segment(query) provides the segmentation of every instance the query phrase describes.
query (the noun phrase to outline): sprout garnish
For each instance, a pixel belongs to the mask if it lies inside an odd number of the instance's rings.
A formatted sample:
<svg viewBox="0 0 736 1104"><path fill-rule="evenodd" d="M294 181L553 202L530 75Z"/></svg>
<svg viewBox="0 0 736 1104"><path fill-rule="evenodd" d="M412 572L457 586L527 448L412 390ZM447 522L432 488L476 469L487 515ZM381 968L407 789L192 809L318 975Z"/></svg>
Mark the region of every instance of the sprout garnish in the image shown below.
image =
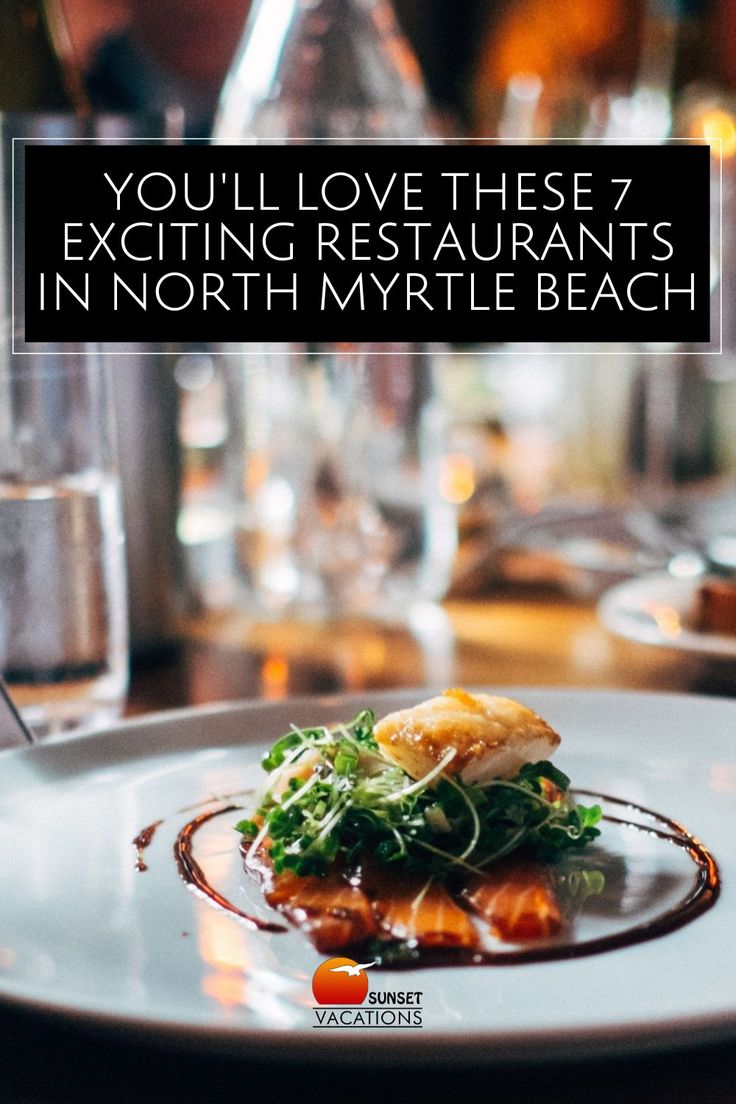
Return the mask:
<svg viewBox="0 0 736 1104"><path fill-rule="evenodd" d="M383 756L373 738L374 714L364 709L349 724L303 729L296 727L274 744L262 762L269 774L268 787L253 818L241 821L236 828L249 840L246 862L251 862L264 841L276 874L288 870L300 875L326 875L334 863L346 871L366 852L384 863L395 863L433 878L446 878L459 870L482 874L488 866L522 847L551 862L567 851L578 850L599 835L600 807L578 806L570 792L570 779L548 761L525 764L512 780L496 779L475 785L445 773L456 753L451 748L423 778L415 780Z"/></svg>

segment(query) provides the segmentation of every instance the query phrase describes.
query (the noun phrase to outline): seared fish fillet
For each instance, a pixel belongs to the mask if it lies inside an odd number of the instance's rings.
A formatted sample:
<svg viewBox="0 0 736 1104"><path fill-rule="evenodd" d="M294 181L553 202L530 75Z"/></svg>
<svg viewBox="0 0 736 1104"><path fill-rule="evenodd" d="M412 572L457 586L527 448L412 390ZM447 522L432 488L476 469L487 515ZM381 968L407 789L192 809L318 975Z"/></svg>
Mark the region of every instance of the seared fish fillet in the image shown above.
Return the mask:
<svg viewBox="0 0 736 1104"><path fill-rule="evenodd" d="M484 694L471 694L461 689L451 689L414 707L389 714L375 725L374 736L385 756L416 779L422 778L434 768L452 748L457 753L445 769L445 773L459 776L468 783L513 777L525 763L547 759L560 742L560 737L546 722L531 710L512 699Z"/></svg>

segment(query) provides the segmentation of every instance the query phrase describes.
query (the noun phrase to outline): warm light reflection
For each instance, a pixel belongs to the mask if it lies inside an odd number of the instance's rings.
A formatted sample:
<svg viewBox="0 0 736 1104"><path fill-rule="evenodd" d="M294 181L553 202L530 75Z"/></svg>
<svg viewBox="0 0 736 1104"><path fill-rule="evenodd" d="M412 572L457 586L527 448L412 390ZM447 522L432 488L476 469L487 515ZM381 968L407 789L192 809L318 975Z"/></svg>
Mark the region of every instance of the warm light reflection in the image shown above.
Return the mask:
<svg viewBox="0 0 736 1104"><path fill-rule="evenodd" d="M710 769L709 787L714 793L729 794L736 794L736 764L732 763L714 763Z"/></svg>
<svg viewBox="0 0 736 1104"><path fill-rule="evenodd" d="M612 654L611 642L605 634L601 633L598 626L591 626L574 632L570 641L570 650L575 666L583 670L591 670L602 669L611 662Z"/></svg>
<svg viewBox="0 0 736 1104"><path fill-rule="evenodd" d="M231 1016L237 1008L246 1008L266 1022L288 1028L295 1024L296 1018L289 1006L295 992L302 992L304 985L285 976L266 940L252 937L250 933L237 919L213 906L209 900L197 900L195 908L196 943L203 968L200 983L201 992L215 1001L222 1015ZM224 825L207 832L195 848L195 857L201 864L211 885L227 891L227 886L243 877L238 849L230 840L232 828Z"/></svg>
<svg viewBox="0 0 736 1104"><path fill-rule="evenodd" d="M494 34L490 37L481 68L484 84L505 86L516 74L533 72L546 81L570 69L573 61L593 54L620 31L623 18L621 7L615 0L597 0L596 4L587 0L518 0L515 4L506 5Z"/></svg>
<svg viewBox="0 0 736 1104"><path fill-rule="evenodd" d="M704 140L711 145L711 154L716 160L722 155L724 159L733 157L736 153L736 120L733 115L725 110L714 108L703 115L698 128Z"/></svg>
<svg viewBox="0 0 736 1104"><path fill-rule="evenodd" d="M0 970L9 970L15 964L16 958L16 954L10 947L0 947Z"/></svg>
<svg viewBox="0 0 736 1104"><path fill-rule="evenodd" d="M240 975L221 968L212 973L206 975L202 982L202 989L204 993L212 998L223 1008L232 1008L244 1003L246 990L245 979Z"/></svg>
<svg viewBox="0 0 736 1104"><path fill-rule="evenodd" d="M290 670L288 660L283 655L275 654L266 658L261 669L261 680L262 696L268 700L280 700L286 697L288 692Z"/></svg>
<svg viewBox="0 0 736 1104"><path fill-rule="evenodd" d="M361 648L363 665L366 670L372 673L376 673L382 670L387 661L387 647L386 642L381 638L376 636L366 638Z"/></svg>
<svg viewBox="0 0 736 1104"><path fill-rule="evenodd" d="M229 1008L246 1003L247 995L247 985L245 970L248 961L243 930L226 916L204 904L198 915L198 945L203 961L212 969L202 978L202 990L224 1008Z"/></svg>
<svg viewBox="0 0 736 1104"><path fill-rule="evenodd" d="M250 963L246 932L229 917L203 902L197 907L197 943L203 961L211 968L202 979L202 990L223 1008L229 1008L246 1003L247 991L246 970ZM226 877L233 859L233 849L213 850L209 848L206 857L208 878L215 884L221 884Z"/></svg>
<svg viewBox="0 0 736 1104"><path fill-rule="evenodd" d="M366 635L355 635L345 640L337 650L337 657L343 682L347 691L358 691L363 689L385 670L388 659L388 651L386 642L380 636L368 634L366 629Z"/></svg>
<svg viewBox="0 0 736 1104"><path fill-rule="evenodd" d="M475 468L471 459L464 454L453 453L447 455L443 458L439 483L440 493L445 500L454 504L460 504L470 500L476 488Z"/></svg>
<svg viewBox="0 0 736 1104"><path fill-rule="evenodd" d="M664 606L657 606L652 611L652 615L660 631L665 635L673 638L679 636L682 631L681 617L678 611L672 607Z"/></svg>
<svg viewBox="0 0 736 1104"><path fill-rule="evenodd" d="M268 452L264 449L251 452L248 457L245 467L244 489L247 495L253 494L265 483L270 471Z"/></svg>

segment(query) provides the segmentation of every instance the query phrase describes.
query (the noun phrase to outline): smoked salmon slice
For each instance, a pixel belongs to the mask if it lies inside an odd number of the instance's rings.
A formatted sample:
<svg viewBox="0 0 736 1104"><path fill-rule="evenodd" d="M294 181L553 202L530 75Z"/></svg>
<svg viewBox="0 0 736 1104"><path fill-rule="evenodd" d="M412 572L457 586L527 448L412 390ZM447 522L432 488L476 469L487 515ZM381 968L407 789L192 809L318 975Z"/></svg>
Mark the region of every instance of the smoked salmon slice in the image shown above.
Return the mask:
<svg viewBox="0 0 736 1104"><path fill-rule="evenodd" d="M478 934L466 912L456 904L441 881L378 867L367 863L360 872L360 886L370 899L377 919L380 935L384 938L426 947L447 948L475 948L478 943Z"/></svg>
<svg viewBox="0 0 736 1104"><path fill-rule="evenodd" d="M480 938L468 910L487 923L493 935L506 942L521 942L552 937L562 929L562 916L549 875L539 863L512 859L482 875L472 876L460 895L465 908L459 906L441 881L388 868L369 860L364 862L349 881L341 871L332 871L326 877L300 876L288 871L277 875L267 854L267 842L250 858L246 870L258 880L267 902L309 938L319 953L331 953L357 946L372 937L428 948L477 949Z"/></svg>
<svg viewBox="0 0 736 1104"><path fill-rule="evenodd" d="M472 877L462 893L463 899L471 911L488 923L494 935L503 941L518 942L548 938L558 933L562 926L562 916L549 875L540 864L514 859L511 864L501 863L487 874Z"/></svg>
<svg viewBox="0 0 736 1104"><path fill-rule="evenodd" d="M359 944L377 932L377 923L369 900L359 887L351 884L338 872L333 872L324 877L300 876L288 871L277 875L264 848L260 848L251 858L245 870L258 880L268 904L281 913L308 937L320 953L328 953Z"/></svg>

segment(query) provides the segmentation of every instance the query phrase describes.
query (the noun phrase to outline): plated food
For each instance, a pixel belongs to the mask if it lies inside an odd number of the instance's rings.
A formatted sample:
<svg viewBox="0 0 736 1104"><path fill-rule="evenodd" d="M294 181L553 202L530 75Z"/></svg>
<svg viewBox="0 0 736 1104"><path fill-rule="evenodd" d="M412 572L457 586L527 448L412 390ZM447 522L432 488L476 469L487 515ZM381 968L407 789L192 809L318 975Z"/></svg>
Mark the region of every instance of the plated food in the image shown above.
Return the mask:
<svg viewBox="0 0 736 1104"><path fill-rule="evenodd" d="M567 776L548 759L560 743L560 736L535 712L510 698L455 688L377 719L371 710L360 710L351 722L303 727L294 725L261 758L267 776L251 813L236 823L246 879L262 901L251 913L218 890L194 855L194 838L201 829L239 807L232 803L199 813L178 834L175 851L180 874L191 887L254 928L276 934L298 929L321 954L349 953L383 967L507 964L591 954L661 935L689 922L715 902L720 888L717 867L706 848L677 821L625 799L578 789L591 803L580 804ZM660 906L635 906L642 919L629 921L631 892L620 856L621 834L638 833L644 846L680 851L683 894L667 893ZM577 937L577 923L600 896L595 935ZM161 822L156 821L136 837L137 869L143 869L141 850ZM618 843L612 851L596 844L602 821Z"/></svg>
<svg viewBox="0 0 736 1104"><path fill-rule="evenodd" d="M120 1036L126 1031L281 1061L285 1051L326 1060L400 1062L488 1061L612 1051L735 1035L732 976L736 967L733 894L717 894L717 873L706 859L711 846L721 864L726 891L736 878L731 833L736 804L732 773L736 704L724 698L526 689L517 695L563 737L551 760L580 786L619 798L619 803L576 791L578 802L602 805L601 836L547 867L558 888L561 870L600 871L606 880L554 937L517 943L486 937L498 959L475 968L478 953L457 948L421 950L415 975L370 969L370 991L424 990L425 1022L422 1030L317 1031L309 978L325 959L297 926L268 905L256 878L245 872L237 822L254 814L268 777L259 760L292 725L335 727L369 705L380 718L416 705L425 694L409 691L238 704L135 719L105 733L4 752L0 784L1 900L3 942L0 999L108 1027ZM704 840L704 848L685 829L645 811L643 806L674 816ZM190 843L183 881L173 856L186 855ZM350 955L357 963L373 962L373 955ZM136 871L140 847L147 870ZM585 963L560 960L585 953ZM141 828L158 826L140 840ZM472 924L488 929L472 912Z"/></svg>
<svg viewBox="0 0 736 1104"><path fill-rule="evenodd" d="M427 949L482 952L491 940L525 942L558 936L569 919L572 901L601 890L602 874L577 871L572 894L571 868L560 863L562 856L577 853L599 835L600 807L577 804L567 777L549 761L561 737L535 712L508 698L450 688L443 694L377 721L367 709L345 725L294 729L274 744L262 762L269 776L255 814L239 823L246 872L260 882L267 903L305 933L322 953L370 945L367 954L393 963Z"/></svg>
<svg viewBox="0 0 736 1104"><path fill-rule="evenodd" d="M705 579L697 589L692 616L693 627L698 631L736 636L736 579L713 576Z"/></svg>

